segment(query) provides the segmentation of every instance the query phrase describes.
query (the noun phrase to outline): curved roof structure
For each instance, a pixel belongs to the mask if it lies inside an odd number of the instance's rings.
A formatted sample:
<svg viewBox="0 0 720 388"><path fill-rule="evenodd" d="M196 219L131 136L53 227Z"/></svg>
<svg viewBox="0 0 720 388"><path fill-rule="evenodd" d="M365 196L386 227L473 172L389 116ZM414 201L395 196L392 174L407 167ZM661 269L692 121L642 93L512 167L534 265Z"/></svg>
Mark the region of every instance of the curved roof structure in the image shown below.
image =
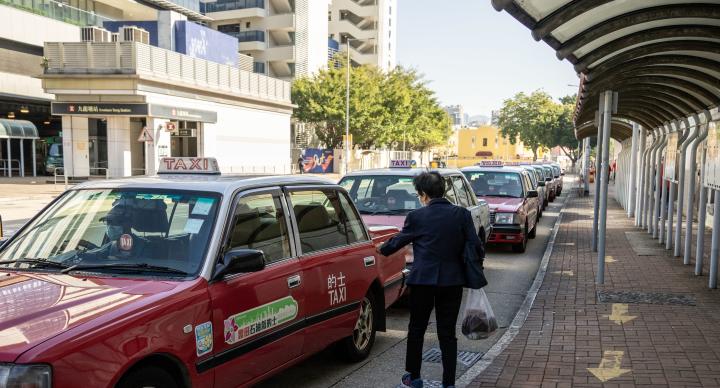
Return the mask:
<svg viewBox="0 0 720 388"><path fill-rule="evenodd" d="M39 139L38 130L32 122L24 120L20 120L0 119L0 139Z"/></svg>
<svg viewBox="0 0 720 388"><path fill-rule="evenodd" d="M556 50L558 58L570 61L580 76L580 84L574 119L578 139L596 134L594 123L599 94L609 89L618 93L618 111L613 122L612 136L620 140L631 136L631 131L623 129L621 124L628 125L627 121L633 121L650 130L674 120L717 107L720 97L720 1L650 0L491 0L495 10L505 10L531 30L534 38L545 42Z"/></svg>

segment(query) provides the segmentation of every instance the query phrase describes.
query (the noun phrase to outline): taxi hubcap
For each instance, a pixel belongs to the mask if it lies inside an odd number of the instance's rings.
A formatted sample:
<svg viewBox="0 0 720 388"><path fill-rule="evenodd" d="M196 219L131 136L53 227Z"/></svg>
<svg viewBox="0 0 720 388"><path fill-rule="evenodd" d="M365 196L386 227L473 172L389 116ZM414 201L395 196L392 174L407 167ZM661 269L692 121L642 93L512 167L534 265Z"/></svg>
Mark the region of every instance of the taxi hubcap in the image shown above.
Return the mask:
<svg viewBox="0 0 720 388"><path fill-rule="evenodd" d="M366 297L362 300L360 314L353 333L354 344L358 350L363 350L368 344L372 335L373 317L372 305L369 299Z"/></svg>

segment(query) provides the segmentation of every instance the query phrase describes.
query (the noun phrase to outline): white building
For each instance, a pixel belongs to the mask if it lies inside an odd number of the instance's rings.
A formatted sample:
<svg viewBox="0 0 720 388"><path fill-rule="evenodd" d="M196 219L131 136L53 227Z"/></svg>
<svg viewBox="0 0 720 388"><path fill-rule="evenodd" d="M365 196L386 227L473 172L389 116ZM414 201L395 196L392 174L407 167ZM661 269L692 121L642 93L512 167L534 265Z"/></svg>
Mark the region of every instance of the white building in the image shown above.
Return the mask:
<svg viewBox="0 0 720 388"><path fill-rule="evenodd" d="M466 127L465 115L464 110L462 105L451 105L444 108L450 117L452 121L452 125L454 129L458 129Z"/></svg>
<svg viewBox="0 0 720 388"><path fill-rule="evenodd" d="M205 14L214 20L208 24L213 28L238 38L239 52L253 57L255 72L282 79L289 80L296 77L310 75L327 65L328 47L328 33L327 12L330 0L219 0L203 4Z"/></svg>
<svg viewBox="0 0 720 388"><path fill-rule="evenodd" d="M337 40L341 43L341 50L345 52L349 40L351 60L358 64L373 64L386 71L394 68L396 64L397 20L397 0L333 0L328 17L330 38Z"/></svg>

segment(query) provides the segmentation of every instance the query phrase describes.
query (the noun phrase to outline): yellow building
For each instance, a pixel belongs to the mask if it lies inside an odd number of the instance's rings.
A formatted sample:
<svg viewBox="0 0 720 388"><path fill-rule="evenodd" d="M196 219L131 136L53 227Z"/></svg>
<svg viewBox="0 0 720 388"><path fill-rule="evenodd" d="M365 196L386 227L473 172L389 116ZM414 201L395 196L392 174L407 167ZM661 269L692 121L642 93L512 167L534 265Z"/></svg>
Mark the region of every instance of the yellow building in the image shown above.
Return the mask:
<svg viewBox="0 0 720 388"><path fill-rule="evenodd" d="M509 161L532 160L533 156L533 152L524 146L522 142L518 141L514 144L511 144L508 138L502 136L499 128L487 125L476 128L461 129L457 131L457 138L456 142L457 152L457 160L456 167L463 167L475 164L481 160L500 160ZM538 150L538 160L544 156L544 150Z"/></svg>

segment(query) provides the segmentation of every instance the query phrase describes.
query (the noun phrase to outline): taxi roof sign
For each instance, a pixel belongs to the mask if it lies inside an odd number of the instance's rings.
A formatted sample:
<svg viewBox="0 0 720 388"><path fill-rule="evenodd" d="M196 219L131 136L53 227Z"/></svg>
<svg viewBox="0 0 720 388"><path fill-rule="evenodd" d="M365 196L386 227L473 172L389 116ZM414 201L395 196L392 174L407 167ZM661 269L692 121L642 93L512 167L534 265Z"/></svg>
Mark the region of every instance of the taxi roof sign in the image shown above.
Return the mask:
<svg viewBox="0 0 720 388"><path fill-rule="evenodd" d="M502 167L504 164L502 160L483 160L478 163L479 166L488 167Z"/></svg>
<svg viewBox="0 0 720 388"><path fill-rule="evenodd" d="M220 175L220 170L216 159L211 157L165 157L160 159L160 165L158 170L158 174L203 174Z"/></svg>
<svg viewBox="0 0 720 388"><path fill-rule="evenodd" d="M390 168L409 168L413 167L414 161L412 160L390 160Z"/></svg>

